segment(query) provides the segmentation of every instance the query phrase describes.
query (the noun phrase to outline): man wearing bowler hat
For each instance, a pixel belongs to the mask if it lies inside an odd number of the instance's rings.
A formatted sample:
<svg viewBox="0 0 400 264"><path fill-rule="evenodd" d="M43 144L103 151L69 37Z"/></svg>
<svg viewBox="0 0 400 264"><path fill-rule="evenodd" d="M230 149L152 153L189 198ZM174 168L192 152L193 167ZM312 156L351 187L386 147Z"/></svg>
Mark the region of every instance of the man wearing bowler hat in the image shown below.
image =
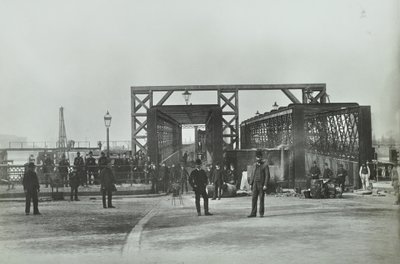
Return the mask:
<svg viewBox="0 0 400 264"><path fill-rule="evenodd" d="M252 209L250 215L247 217L256 217L257 211L257 201L259 197L260 199L259 216L262 217L264 216L264 195L265 197L264 191L267 190L267 185L269 181L270 176L269 169L267 163L263 161L262 156L262 151L257 149L256 156L256 162L254 165L254 170L249 180L250 187L252 191Z"/></svg>
<svg viewBox="0 0 400 264"><path fill-rule="evenodd" d="M208 203L208 196L206 190L207 183L208 181L206 173L201 167L202 163L200 159L196 159L196 169L194 169L191 173L189 178L189 182L193 189L195 193L195 202L198 215L199 216L201 216L200 199L200 194L203 198L204 204L204 211L206 216L213 215L209 212Z"/></svg>
<svg viewBox="0 0 400 264"><path fill-rule="evenodd" d="M35 171L35 166L33 162L28 163L28 170L24 173L23 182L24 191L26 196L26 201L25 212L28 216L30 212L30 208L31 200L33 201L33 205L34 209L33 211L34 215L40 215L40 213L38 209L38 193L40 189L39 180L38 182L38 177Z"/></svg>

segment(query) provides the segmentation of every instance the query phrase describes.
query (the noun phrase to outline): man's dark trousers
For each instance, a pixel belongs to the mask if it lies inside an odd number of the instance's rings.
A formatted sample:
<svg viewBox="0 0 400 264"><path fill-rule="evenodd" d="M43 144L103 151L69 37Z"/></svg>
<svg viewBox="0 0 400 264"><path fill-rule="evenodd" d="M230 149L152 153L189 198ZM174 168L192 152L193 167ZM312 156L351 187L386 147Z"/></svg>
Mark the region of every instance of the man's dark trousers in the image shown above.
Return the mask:
<svg viewBox="0 0 400 264"><path fill-rule="evenodd" d="M257 213L257 201L259 197L260 199L260 206L259 210L260 216L263 216L264 214L264 198L265 196L262 184L261 183L256 181L253 186L252 189L252 208L251 215L254 215L254 217Z"/></svg>
<svg viewBox="0 0 400 264"><path fill-rule="evenodd" d="M38 194L36 190L27 190L26 195L26 203L25 212L28 213L30 212L31 199L33 201L34 213L35 214L39 213L38 206Z"/></svg>
<svg viewBox="0 0 400 264"><path fill-rule="evenodd" d="M102 192L102 199L104 209L106 206L106 194L107 196L107 203L108 207L111 207L112 205L112 191L109 189L103 189Z"/></svg>
<svg viewBox="0 0 400 264"><path fill-rule="evenodd" d="M156 180L153 181L152 179L152 185L151 189L153 193L158 193L159 189L158 191L158 184Z"/></svg>
<svg viewBox="0 0 400 264"><path fill-rule="evenodd" d="M199 213L201 212L200 203L200 194L203 198L204 204L204 209L205 213L208 213L208 196L205 189L201 190L195 190L195 203L198 214Z"/></svg>
<svg viewBox="0 0 400 264"><path fill-rule="evenodd" d="M221 198L222 188L222 184L218 183L214 183L214 190L213 199L216 199L218 195L219 200Z"/></svg>
<svg viewBox="0 0 400 264"><path fill-rule="evenodd" d="M74 197L77 202L78 198L78 186L74 186L76 187L71 187L71 191L70 200L72 201Z"/></svg>
<svg viewBox="0 0 400 264"><path fill-rule="evenodd" d="M187 180L182 180L181 185L181 189L182 195L184 191L184 186L187 194L188 191L188 187Z"/></svg>

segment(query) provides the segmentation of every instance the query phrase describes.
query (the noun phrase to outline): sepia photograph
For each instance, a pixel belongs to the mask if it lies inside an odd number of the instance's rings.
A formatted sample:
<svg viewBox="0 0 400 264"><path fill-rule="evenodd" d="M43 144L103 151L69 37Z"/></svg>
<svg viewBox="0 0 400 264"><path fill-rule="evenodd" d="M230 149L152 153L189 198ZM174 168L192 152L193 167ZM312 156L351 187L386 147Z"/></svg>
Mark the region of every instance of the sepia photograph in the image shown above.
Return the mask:
<svg viewBox="0 0 400 264"><path fill-rule="evenodd" d="M72 263L173 264L299 263L316 264L399 264L400 258L400 0L203 0L146 0L0 0L0 264L68 264Z"/></svg>

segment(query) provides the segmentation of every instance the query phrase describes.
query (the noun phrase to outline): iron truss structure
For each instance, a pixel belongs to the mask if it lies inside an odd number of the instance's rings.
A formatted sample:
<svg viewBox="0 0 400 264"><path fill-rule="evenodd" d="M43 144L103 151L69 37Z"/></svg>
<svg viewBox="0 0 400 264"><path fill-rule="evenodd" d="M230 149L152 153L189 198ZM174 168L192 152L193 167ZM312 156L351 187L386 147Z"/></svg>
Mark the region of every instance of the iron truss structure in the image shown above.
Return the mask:
<svg viewBox="0 0 400 264"><path fill-rule="evenodd" d="M278 114L274 114L259 118L254 119L255 122L249 122L248 125L243 128L242 133L242 147L246 145L246 148L276 148L282 145L293 145L293 135L292 126L293 122L292 109L287 110L283 111Z"/></svg>
<svg viewBox="0 0 400 264"><path fill-rule="evenodd" d="M278 149L284 148L289 150L289 155L290 179L294 179L292 186L305 184L307 180L306 161L306 156L311 154L324 160L340 160L357 164L363 161L371 160L373 156L372 149L371 115L370 106L360 106L355 103L330 103L326 104L293 104L279 110L263 114L244 121L241 125L241 149L261 148Z"/></svg>
<svg viewBox="0 0 400 264"><path fill-rule="evenodd" d="M203 91L215 91L217 94L217 99L218 105L222 108L223 138L224 149L239 149L239 91L268 90L280 90L295 104L323 104L327 102L326 84L322 83L316 83L312 84L270 84L248 85L198 85L176 86L131 86L131 99L132 151L135 153L138 149L147 153L147 112L151 107L164 105L173 93L186 91L190 92ZM294 90L300 90L302 94L301 100L296 97L293 93ZM155 100L154 94L162 95L160 99Z"/></svg>
<svg viewBox="0 0 400 264"><path fill-rule="evenodd" d="M161 155L161 160L167 157L173 153L174 151L173 147L173 143L174 137L173 138L174 127L169 123L163 120L160 120L157 124L157 135L159 151L159 155Z"/></svg>
<svg viewBox="0 0 400 264"><path fill-rule="evenodd" d="M306 147L308 152L354 161L359 161L360 137L359 131L360 123L360 111L359 107L353 107L334 111L325 112L307 116L305 124L306 128Z"/></svg>
<svg viewBox="0 0 400 264"><path fill-rule="evenodd" d="M150 110L150 120L148 128L149 130L149 143L152 147L147 154L151 156L151 161L158 163L166 159L176 152L181 144L181 129L180 124L173 119L169 116L163 113L158 110L154 108Z"/></svg>

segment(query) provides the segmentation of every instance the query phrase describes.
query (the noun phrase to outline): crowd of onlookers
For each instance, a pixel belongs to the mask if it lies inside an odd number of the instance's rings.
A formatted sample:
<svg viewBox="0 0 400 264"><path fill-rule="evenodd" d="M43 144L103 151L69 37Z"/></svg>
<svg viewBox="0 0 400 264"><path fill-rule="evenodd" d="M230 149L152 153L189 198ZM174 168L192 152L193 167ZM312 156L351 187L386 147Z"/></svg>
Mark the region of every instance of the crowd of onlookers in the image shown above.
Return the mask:
<svg viewBox="0 0 400 264"><path fill-rule="evenodd" d="M132 156L125 153L111 157L107 157L105 152L101 152L100 156L96 159L91 150L84 158L79 151L72 162L63 154L57 162L50 155L46 153L37 162L31 154L27 164L31 162L38 164L36 170L42 177L42 182L47 188L49 185L64 186L68 186L71 180L76 178L82 186L95 184L99 184L99 175L102 169L106 166L108 162L111 162L111 167L117 182L123 183L125 182L134 183L148 183L148 180L146 176L146 168L148 164L148 157L143 152L139 152Z"/></svg>
<svg viewBox="0 0 400 264"><path fill-rule="evenodd" d="M117 183L135 183L152 184L152 188L153 192L172 192L178 189L181 191L188 190L188 179L191 168L194 168L194 163L188 160L188 154L185 152L182 156L181 160L175 164L163 162L157 165L149 161L149 157L140 151L134 155L130 155L126 153L118 154L111 157L107 157L105 152L101 152L98 158L94 157L91 151L84 156L78 151L72 162L63 154L57 162L51 155L44 153L40 160L35 162L35 158L31 155L26 165L31 162L38 164L36 170L40 176L40 182L46 186L68 187L72 184L82 186L95 185L99 184L99 176L102 169L106 167L108 162L111 162L111 167ZM209 164L204 166L207 174L209 184L221 186L227 183L235 185L239 188L240 181L239 176L233 166L222 166L219 164ZM214 176L216 171L218 175Z"/></svg>

